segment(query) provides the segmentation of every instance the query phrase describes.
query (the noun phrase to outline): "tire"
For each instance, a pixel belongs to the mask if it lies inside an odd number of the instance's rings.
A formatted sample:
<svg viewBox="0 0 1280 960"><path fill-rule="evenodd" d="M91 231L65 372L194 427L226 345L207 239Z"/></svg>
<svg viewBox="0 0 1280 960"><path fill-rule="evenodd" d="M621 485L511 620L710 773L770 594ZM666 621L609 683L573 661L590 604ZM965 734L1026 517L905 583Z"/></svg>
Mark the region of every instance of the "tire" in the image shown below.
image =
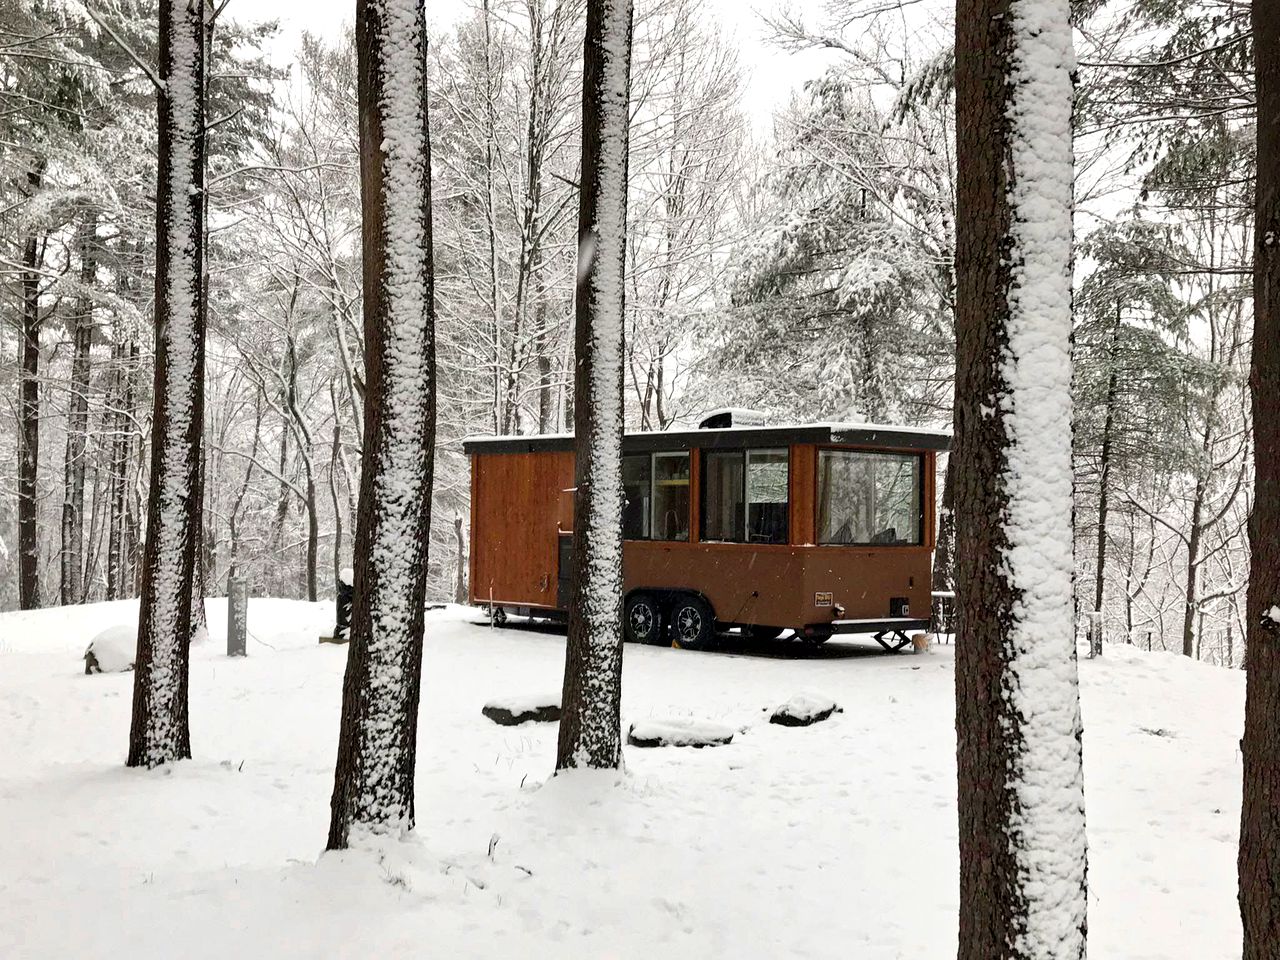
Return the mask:
<svg viewBox="0 0 1280 960"><path fill-rule="evenodd" d="M816 632L812 633L797 633L797 639L809 647L816 648L824 644L833 637L833 633L828 631Z"/></svg>
<svg viewBox="0 0 1280 960"><path fill-rule="evenodd" d="M625 606L624 627L625 639L629 642L645 644L654 644L659 642L662 636L663 625L661 608L653 597L647 594L636 594L628 599Z"/></svg>
<svg viewBox="0 0 1280 960"><path fill-rule="evenodd" d="M697 595L686 595L675 600L671 607L669 628L673 647L695 650L709 649L715 635L714 612L709 604Z"/></svg>
<svg viewBox="0 0 1280 960"><path fill-rule="evenodd" d="M746 634L751 640L761 642L771 641L776 639L784 633L786 628L773 627L762 625L754 625L747 628Z"/></svg>

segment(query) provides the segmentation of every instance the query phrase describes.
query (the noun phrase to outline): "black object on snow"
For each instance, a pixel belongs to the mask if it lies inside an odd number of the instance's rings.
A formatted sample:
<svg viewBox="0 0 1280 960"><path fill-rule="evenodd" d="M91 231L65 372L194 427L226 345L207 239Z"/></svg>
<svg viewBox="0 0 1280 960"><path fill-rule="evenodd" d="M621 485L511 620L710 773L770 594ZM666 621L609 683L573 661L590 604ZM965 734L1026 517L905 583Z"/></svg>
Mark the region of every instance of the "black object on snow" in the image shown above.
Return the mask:
<svg viewBox="0 0 1280 960"><path fill-rule="evenodd" d="M561 708L559 704L546 704L522 708L513 708L495 703L489 703L482 708L482 714L499 725L514 726L529 722L553 722L560 720Z"/></svg>
<svg viewBox="0 0 1280 960"><path fill-rule="evenodd" d="M346 582L344 577L340 576L337 581L336 592L336 624L333 635L334 641L344 641L349 640L351 613L353 598L353 584Z"/></svg>

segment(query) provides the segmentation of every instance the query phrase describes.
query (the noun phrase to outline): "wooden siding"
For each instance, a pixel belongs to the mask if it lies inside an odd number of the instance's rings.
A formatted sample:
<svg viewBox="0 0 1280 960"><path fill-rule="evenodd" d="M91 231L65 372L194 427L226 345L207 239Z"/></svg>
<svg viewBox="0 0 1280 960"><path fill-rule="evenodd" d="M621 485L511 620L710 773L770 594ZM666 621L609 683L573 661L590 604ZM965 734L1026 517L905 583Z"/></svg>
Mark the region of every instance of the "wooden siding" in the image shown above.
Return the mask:
<svg viewBox="0 0 1280 960"><path fill-rule="evenodd" d="M564 452L540 452L536 453L489 454L473 457L472 508L471 599L478 603L497 602L507 604L554 606L556 602L558 551L557 520L561 518L564 491L573 486L573 454Z"/></svg>

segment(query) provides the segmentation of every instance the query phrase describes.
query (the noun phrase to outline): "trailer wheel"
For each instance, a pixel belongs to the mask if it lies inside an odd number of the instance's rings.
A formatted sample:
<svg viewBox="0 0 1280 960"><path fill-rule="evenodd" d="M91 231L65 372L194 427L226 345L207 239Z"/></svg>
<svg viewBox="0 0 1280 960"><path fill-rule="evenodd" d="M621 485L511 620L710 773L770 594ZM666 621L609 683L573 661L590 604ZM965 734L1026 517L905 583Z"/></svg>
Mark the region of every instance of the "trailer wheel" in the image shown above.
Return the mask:
<svg viewBox="0 0 1280 960"><path fill-rule="evenodd" d="M631 642L646 644L656 643L662 634L662 623L661 610L654 598L646 594L636 594L628 599L625 610L624 630L626 639Z"/></svg>
<svg viewBox="0 0 1280 960"><path fill-rule="evenodd" d="M762 625L753 625L748 628L747 633L751 640L761 642L775 640L783 634L786 628L773 627Z"/></svg>
<svg viewBox="0 0 1280 960"><path fill-rule="evenodd" d="M710 605L701 597L693 595L679 597L672 605L670 617L670 629L673 646L688 649L705 649L710 645L714 635L714 613Z"/></svg>

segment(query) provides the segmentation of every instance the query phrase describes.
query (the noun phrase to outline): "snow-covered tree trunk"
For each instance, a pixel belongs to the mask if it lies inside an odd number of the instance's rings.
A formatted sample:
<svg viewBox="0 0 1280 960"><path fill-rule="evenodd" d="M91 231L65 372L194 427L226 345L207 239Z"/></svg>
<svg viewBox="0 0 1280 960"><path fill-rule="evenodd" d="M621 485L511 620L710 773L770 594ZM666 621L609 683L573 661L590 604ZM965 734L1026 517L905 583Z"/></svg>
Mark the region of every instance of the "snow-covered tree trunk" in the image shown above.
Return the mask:
<svg viewBox="0 0 1280 960"><path fill-rule="evenodd" d="M1273 960L1280 955L1280 9L1270 0L1253 0L1253 24L1257 79L1257 169L1254 284L1254 326L1250 382L1252 401L1255 453L1254 505L1249 524L1251 569L1247 601L1247 691L1243 742L1244 782L1239 863L1240 903L1244 935L1243 960Z"/></svg>
<svg viewBox="0 0 1280 960"><path fill-rule="evenodd" d="M33 232L24 237L21 280L22 306L20 361L18 463L17 497L19 564L19 607L24 610L40 607L39 574L38 479L40 422L40 386L39 382L41 317L40 310L40 273L45 245L45 239ZM44 163L39 161L27 175L29 195L33 195L41 188Z"/></svg>
<svg viewBox="0 0 1280 960"><path fill-rule="evenodd" d="M621 445L623 430L624 311L627 168L632 7L630 0L588 0L584 54L583 109L576 302L576 370L574 411L576 478L572 589L556 768L617 768L621 762L620 708L622 653Z"/></svg>
<svg viewBox="0 0 1280 960"><path fill-rule="evenodd" d="M115 385L112 401L116 406L109 420L112 432L108 488L109 512L106 600L121 599L128 591L126 574L125 527L127 475L132 425L133 386L132 349L130 344L121 341L113 346L112 352L115 369Z"/></svg>
<svg viewBox="0 0 1280 960"><path fill-rule="evenodd" d="M188 717L188 673L193 579L200 518L200 467L203 418L204 326L202 286L203 238L204 49L203 4L189 0L163 0L160 6L160 67L163 86L158 96L159 144L157 199L157 255L155 289L155 371L150 484L128 765L152 767L191 756Z"/></svg>
<svg viewBox="0 0 1280 960"><path fill-rule="evenodd" d="M435 425L434 293L431 232L430 161L425 63L427 38L422 0L358 0L356 19L361 158L366 388L362 478L354 548L354 602L328 848L345 849L361 832L408 831L414 823L414 776Z"/></svg>
<svg viewBox="0 0 1280 960"><path fill-rule="evenodd" d="M960 872L959 960L1075 960L1086 955L1086 850L1079 700L1073 617L1071 330L1073 53L1068 0L959 0L956 13L956 86L958 127L957 334L955 489L958 621L956 685Z"/></svg>
<svg viewBox="0 0 1280 960"><path fill-rule="evenodd" d="M81 295L77 299L72 324L73 347L65 454L61 539L60 586L61 604L66 605L78 603L84 599L83 583L84 567L84 500L86 456L89 424L88 390L90 385L93 318L93 303L89 291L96 279L96 215L89 213L81 227L79 241Z"/></svg>

